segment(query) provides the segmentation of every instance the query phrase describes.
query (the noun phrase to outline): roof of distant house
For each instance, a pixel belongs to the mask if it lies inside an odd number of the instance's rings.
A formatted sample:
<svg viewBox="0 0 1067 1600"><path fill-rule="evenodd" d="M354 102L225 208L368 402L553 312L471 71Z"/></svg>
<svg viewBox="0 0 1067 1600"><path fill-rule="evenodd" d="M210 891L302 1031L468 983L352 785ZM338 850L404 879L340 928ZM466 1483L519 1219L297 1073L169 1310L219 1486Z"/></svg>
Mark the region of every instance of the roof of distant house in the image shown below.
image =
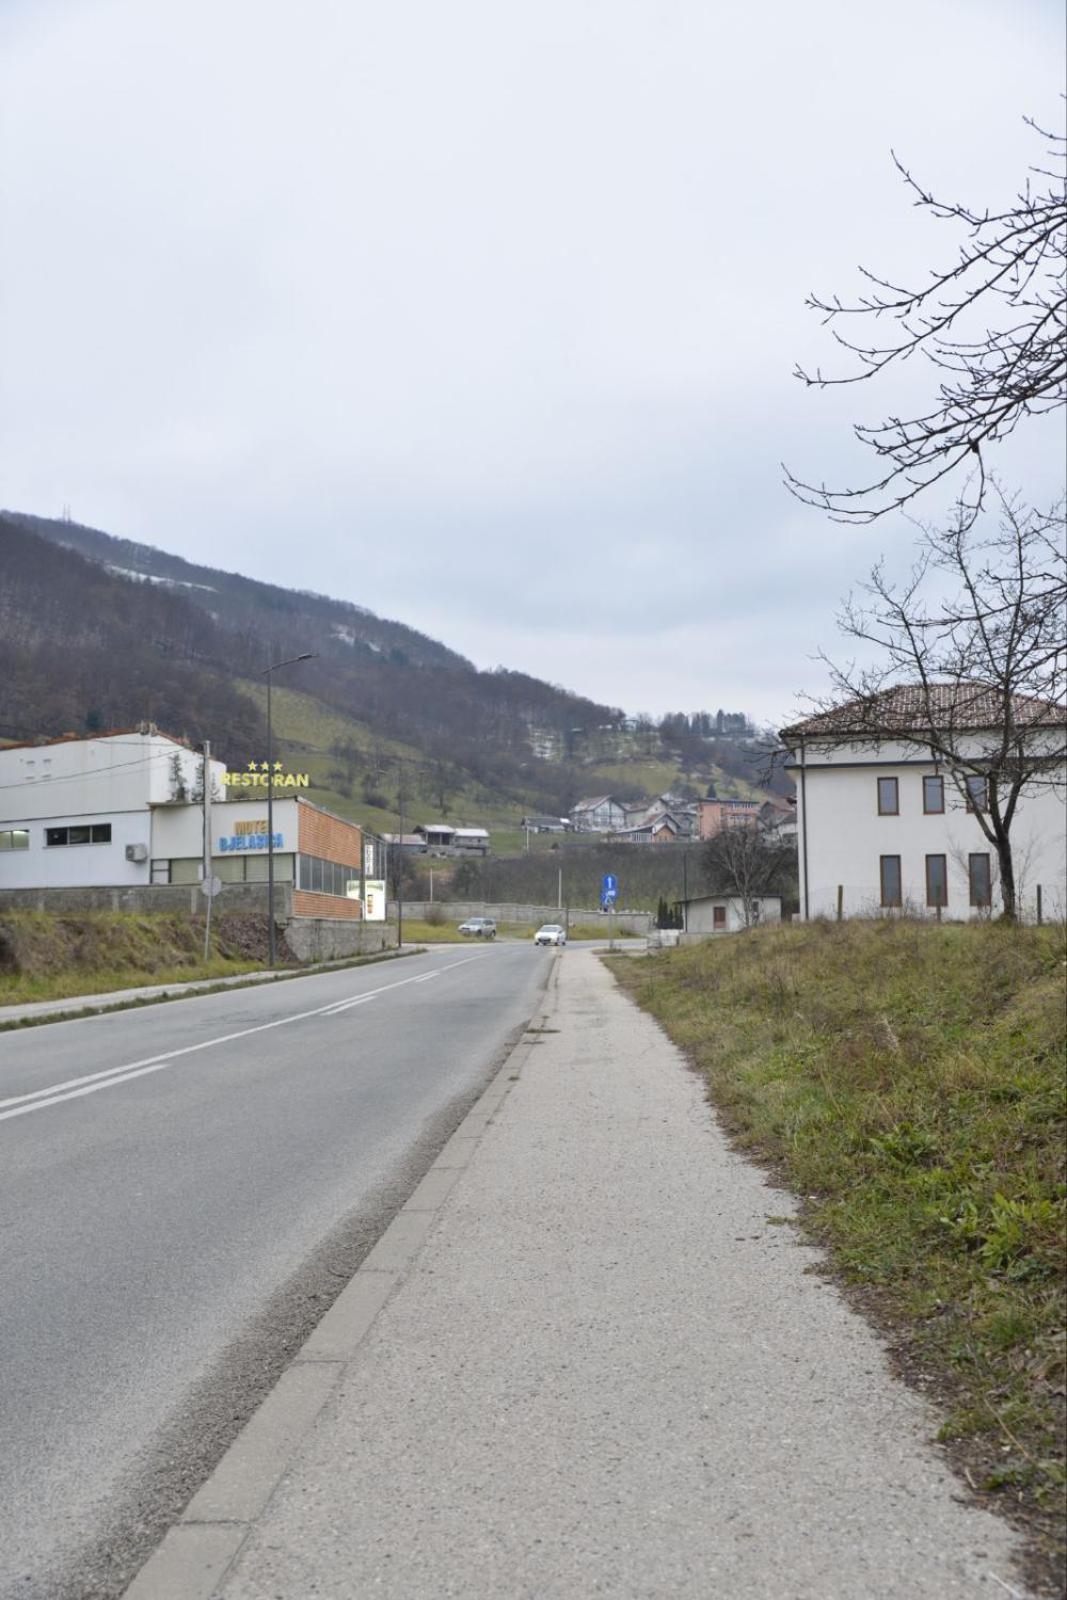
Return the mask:
<svg viewBox="0 0 1067 1600"><path fill-rule="evenodd" d="M489 837L488 830L481 828L460 828L458 827L453 830L456 838L475 838L486 839Z"/></svg>
<svg viewBox="0 0 1067 1600"><path fill-rule="evenodd" d="M901 684L831 708L781 730L781 738L827 735L843 736L919 732L930 726L932 717L941 728L970 729L993 729L1003 725L1003 697L994 687L976 682L931 684L927 689L919 684ZM1011 696L1011 715L1017 727L1061 726L1067 719L1067 709L1036 697Z"/></svg>

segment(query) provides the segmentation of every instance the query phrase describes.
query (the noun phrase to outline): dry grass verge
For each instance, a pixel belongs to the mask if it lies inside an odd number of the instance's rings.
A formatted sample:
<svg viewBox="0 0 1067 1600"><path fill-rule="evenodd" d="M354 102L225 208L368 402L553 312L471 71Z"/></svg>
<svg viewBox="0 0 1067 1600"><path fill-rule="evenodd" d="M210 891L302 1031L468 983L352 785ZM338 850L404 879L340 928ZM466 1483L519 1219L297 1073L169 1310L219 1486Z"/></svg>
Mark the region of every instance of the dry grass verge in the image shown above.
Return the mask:
<svg viewBox="0 0 1067 1600"><path fill-rule="evenodd" d="M762 930L611 966L619 981L658 1019L706 1077L710 1096L738 1143L769 1164L803 1197L803 1223L828 1249L832 1269L889 1335L900 1370L939 1400L946 1411L941 1437L974 1491L1027 1523L1045 1583L1062 1582L1064 1463L1065 994L1064 929L875 922Z"/></svg>
<svg viewBox="0 0 1067 1600"><path fill-rule="evenodd" d="M7 1005L101 993L145 985L225 977L260 969L267 958L267 918L249 913L224 913L213 920L211 961L203 962L204 919L181 914L90 913L62 914L19 911L0 914L0 1004Z"/></svg>

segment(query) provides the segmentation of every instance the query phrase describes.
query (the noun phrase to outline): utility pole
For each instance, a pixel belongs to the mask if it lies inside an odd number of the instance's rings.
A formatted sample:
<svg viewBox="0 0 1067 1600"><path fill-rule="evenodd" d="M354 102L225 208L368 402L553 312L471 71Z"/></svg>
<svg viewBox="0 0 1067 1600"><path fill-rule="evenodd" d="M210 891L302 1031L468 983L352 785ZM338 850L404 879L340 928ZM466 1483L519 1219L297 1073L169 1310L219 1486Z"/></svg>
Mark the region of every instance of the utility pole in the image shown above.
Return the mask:
<svg viewBox="0 0 1067 1600"><path fill-rule="evenodd" d="M211 802L210 741L204 740L203 750L203 888L206 899L204 954L205 964L210 958L210 947L213 894L213 859L211 817Z"/></svg>
<svg viewBox="0 0 1067 1600"><path fill-rule="evenodd" d="M398 797L399 831L397 869L398 944L399 949L403 945L403 898L404 840L404 769L402 761L397 763L398 777Z"/></svg>
<svg viewBox="0 0 1067 1600"><path fill-rule="evenodd" d="M272 970L276 964L276 933L274 913L274 858L272 704L271 696L273 671L292 664L314 658L317 653L309 652L269 665L260 675L266 677L267 699L267 804L268 932L268 965Z"/></svg>

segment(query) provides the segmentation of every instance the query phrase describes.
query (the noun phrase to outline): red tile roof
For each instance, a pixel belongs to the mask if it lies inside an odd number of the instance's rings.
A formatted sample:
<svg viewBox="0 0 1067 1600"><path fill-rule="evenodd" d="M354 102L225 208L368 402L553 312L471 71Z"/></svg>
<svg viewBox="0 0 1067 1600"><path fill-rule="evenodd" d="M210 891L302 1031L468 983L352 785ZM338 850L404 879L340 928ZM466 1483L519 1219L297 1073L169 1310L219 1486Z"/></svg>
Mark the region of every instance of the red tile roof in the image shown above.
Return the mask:
<svg viewBox="0 0 1067 1600"><path fill-rule="evenodd" d="M897 685L816 714L780 730L783 740L801 736L840 736L921 732L935 722L940 729L997 729L1003 724L1003 700L999 692L991 686L975 683L935 683L926 688L918 684ZM1012 720L1017 727L1061 726L1067 721L1067 709L1031 696L1014 695L1011 700Z"/></svg>

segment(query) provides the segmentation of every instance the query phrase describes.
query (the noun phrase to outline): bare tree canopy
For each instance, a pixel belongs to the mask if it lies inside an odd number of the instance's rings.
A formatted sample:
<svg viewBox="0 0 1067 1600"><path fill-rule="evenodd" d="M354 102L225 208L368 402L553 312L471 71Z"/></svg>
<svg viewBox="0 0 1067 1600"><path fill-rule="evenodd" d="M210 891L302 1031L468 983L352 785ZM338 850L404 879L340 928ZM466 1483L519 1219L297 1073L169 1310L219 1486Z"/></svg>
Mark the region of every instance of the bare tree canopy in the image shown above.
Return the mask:
<svg viewBox="0 0 1067 1600"><path fill-rule="evenodd" d="M770 842L755 826L724 827L705 842L702 852L702 865L705 879L711 893L730 896L741 900L746 928L758 919L754 905L760 896L775 894L790 898L795 896L797 857L794 849Z"/></svg>
<svg viewBox="0 0 1067 1600"><path fill-rule="evenodd" d="M1017 894L1011 830L1021 796L1049 786L1063 788L1067 758L1067 713L1064 708L1067 655L1067 561L1063 506L1044 514L1005 496L994 481L990 486L999 503L999 519L991 532L963 506L946 530L926 529L919 559L905 583L894 584L879 563L862 589L847 601L839 621L845 634L878 650L878 662L870 668L836 664L825 655L835 694L814 716L786 733L835 737L862 744L903 743L928 751L954 784L959 803L971 811L997 855L1004 917L1015 918Z"/></svg>
<svg viewBox="0 0 1067 1600"><path fill-rule="evenodd" d="M796 374L807 386L822 388L867 381L921 353L936 370L936 392L929 404L912 417L890 415L875 423L855 426L855 434L878 458L878 474L863 487L835 489L806 482L785 469L788 488L806 503L821 507L839 521L868 522L905 505L961 468L969 474L968 507L972 520L983 504L986 490L984 448L1010 436L1023 418L1060 409L1067 399L1067 140L1028 123L1049 146L1044 165L1033 168L1022 191L1007 209L992 212L938 199L892 156L917 206L964 233L955 264L933 272L925 286L902 287L861 267L869 289L852 304L812 294L806 303L822 315L838 345L857 359L855 369L835 377L797 367ZM874 331L887 323L893 330L883 343ZM871 336L842 331L858 321Z"/></svg>

